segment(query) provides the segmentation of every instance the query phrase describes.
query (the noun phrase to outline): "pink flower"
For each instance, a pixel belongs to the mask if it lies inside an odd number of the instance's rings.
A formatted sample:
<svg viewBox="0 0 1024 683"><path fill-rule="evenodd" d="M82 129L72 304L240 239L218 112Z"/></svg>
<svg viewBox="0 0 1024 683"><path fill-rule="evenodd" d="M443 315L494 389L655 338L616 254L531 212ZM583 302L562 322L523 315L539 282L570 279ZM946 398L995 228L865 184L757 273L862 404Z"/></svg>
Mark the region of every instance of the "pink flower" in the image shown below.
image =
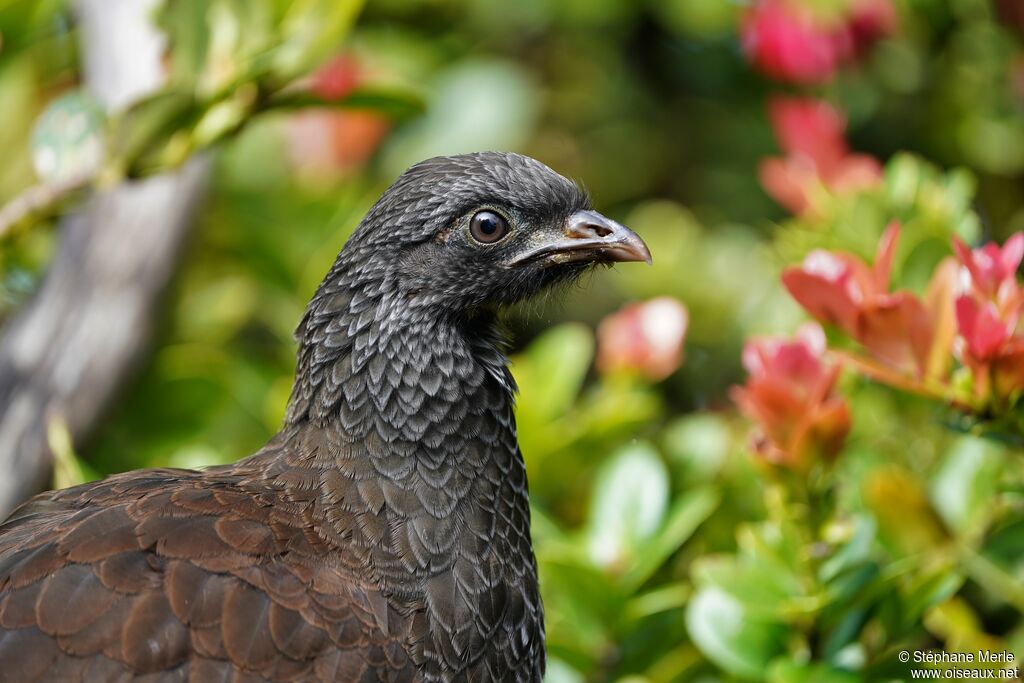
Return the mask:
<svg viewBox="0 0 1024 683"><path fill-rule="evenodd" d="M962 295L956 298L956 314L959 330L971 360L976 363L987 363L997 357L1005 344L1009 341L1012 332L1007 323L1000 319L999 312L994 304L990 302L980 303L970 295Z"/></svg>
<svg viewBox="0 0 1024 683"><path fill-rule="evenodd" d="M1011 236L1001 248L995 243L991 242L982 247L973 250L957 237L953 237L954 249L959 260L967 272L971 284L981 298L998 298L1003 291L1017 288L1016 273L1024 256L1024 232L1018 232Z"/></svg>
<svg viewBox="0 0 1024 683"><path fill-rule="evenodd" d="M979 302L974 296L964 294L956 299L956 315L960 337L960 356L964 363L971 371L974 383L974 394L987 402L993 398L1013 400L1024 388L1024 338L1014 333L1014 325L1003 318L993 301Z"/></svg>
<svg viewBox="0 0 1024 683"><path fill-rule="evenodd" d="M884 234L878 248L874 267L870 267L859 258L849 253L814 250L808 254L801 266L786 268L781 279L789 292L810 315L823 322L835 325L849 334L854 336L858 327L858 317L864 308L877 302L887 295L892 261L898 235L898 226L892 225Z"/></svg>
<svg viewBox="0 0 1024 683"><path fill-rule="evenodd" d="M961 293L955 302L958 325L969 364L986 364L1001 354L1001 349L1013 336L1019 319L1024 293L1017 281L1016 273L1024 256L1024 233L1018 232L1009 238L1002 247L993 242L975 249L969 247L957 237L953 238L954 251L961 266Z"/></svg>
<svg viewBox="0 0 1024 683"><path fill-rule="evenodd" d="M879 39L892 33L896 27L898 19L892 0L850 0L833 8L824 8L806 0L756 0L744 16L741 25L741 40L744 51L757 68L770 77L802 85L818 85L830 80L841 64L861 56Z"/></svg>
<svg viewBox="0 0 1024 683"><path fill-rule="evenodd" d="M658 297L642 303L629 304L604 319L600 324L597 331L598 344L597 367L602 373L631 372L642 374L653 380L660 380L673 373L681 364L683 357L683 346L688 325L688 312L683 304L671 297Z"/></svg>
<svg viewBox="0 0 1024 683"><path fill-rule="evenodd" d="M328 101L336 101L342 99L358 86L362 77L362 71L359 64L352 56L342 54L336 56L324 64L314 73L310 89L320 97Z"/></svg>
<svg viewBox="0 0 1024 683"><path fill-rule="evenodd" d="M311 176L335 176L359 167L374 153L390 127L386 119L373 111L320 109L299 112L290 118L286 129L291 157L300 171ZM363 69L355 59L347 55L339 55L329 61L313 74L309 87L310 91L329 102L343 99L360 85L363 79Z"/></svg>
<svg viewBox="0 0 1024 683"><path fill-rule="evenodd" d="M896 9L891 0L852 0L848 21L848 25L853 41L854 57L862 54L875 44L878 40L894 33L897 27L899 20Z"/></svg>
<svg viewBox="0 0 1024 683"><path fill-rule="evenodd" d="M754 4L744 17L741 26L741 38L744 51L755 65L768 76L781 80L807 85L821 84L831 78L841 57L833 30L820 22L810 10L791 0L761 0Z"/></svg>
<svg viewBox="0 0 1024 683"><path fill-rule="evenodd" d="M936 333L938 326L931 311L933 307L908 291L889 292L890 275L899 232L899 225L893 222L885 232L879 244L874 265L870 267L855 255L815 250L808 255L801 266L787 268L782 275L783 284L798 303L813 317L822 322L834 325L859 342L879 361L906 374L922 377L938 364L936 344L949 345L949 338Z"/></svg>
<svg viewBox="0 0 1024 683"><path fill-rule="evenodd" d="M879 183L881 178L881 164L871 156L851 153L844 136L845 121L837 110L826 102L814 99L774 98L769 103L769 114L777 140L786 157L764 159L760 165L759 175L762 186L778 202L794 213L801 214L813 209L822 190L838 193L848 193L871 187Z"/></svg>
<svg viewBox="0 0 1024 683"><path fill-rule="evenodd" d="M768 106L769 116L779 145L786 154L805 158L820 168L832 168L838 166L850 152L844 137L846 122L840 112L827 102L812 98L798 98L776 97L770 100Z"/></svg>
<svg viewBox="0 0 1024 683"><path fill-rule="evenodd" d="M1024 297L1024 293L1017 280L1016 274L1024 255L1024 233L1015 233L1000 247L993 242L972 250L957 238L953 239L954 249L961 266L962 293L956 298L956 317L960 339L959 348L961 360L971 369L976 395L986 400L991 398L990 391L994 390L996 398L1008 398L1024 389L1024 338L1016 333Z"/></svg>
<svg viewBox="0 0 1024 683"><path fill-rule="evenodd" d="M824 361L825 337L820 327L812 323L802 326L793 339L771 338L755 338L748 341L743 350L743 363L749 374L746 385L732 389L732 398L743 413L757 424L754 440L754 451L768 462L800 470L806 469L818 457L833 458L841 449L850 428L849 407L834 391L839 367Z"/></svg>

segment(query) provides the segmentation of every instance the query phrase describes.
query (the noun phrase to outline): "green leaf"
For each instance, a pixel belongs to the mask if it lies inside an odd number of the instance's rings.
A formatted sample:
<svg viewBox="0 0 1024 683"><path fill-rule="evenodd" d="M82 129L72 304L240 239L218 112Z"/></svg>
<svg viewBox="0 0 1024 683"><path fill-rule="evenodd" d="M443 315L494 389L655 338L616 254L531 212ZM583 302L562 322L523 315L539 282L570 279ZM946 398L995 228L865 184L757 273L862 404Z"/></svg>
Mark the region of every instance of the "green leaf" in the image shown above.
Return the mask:
<svg viewBox="0 0 1024 683"><path fill-rule="evenodd" d="M582 674L560 659L555 658L551 658L548 662L544 680L545 683L585 683L586 679Z"/></svg>
<svg viewBox="0 0 1024 683"><path fill-rule="evenodd" d="M311 92L305 91L272 97L266 106L271 109L288 110L307 108L348 109L370 110L394 120L400 120L418 115L424 111L425 104L422 95L411 90L394 86L367 85L357 87L341 98L329 100L322 98Z"/></svg>
<svg viewBox="0 0 1024 683"><path fill-rule="evenodd" d="M820 630L824 635L822 649L823 657L831 661L838 661L844 657L854 655L859 646L858 638L871 615L871 609L863 607L851 607L843 605L836 609L839 614L834 624L822 623ZM823 623L828 615L822 618Z"/></svg>
<svg viewBox="0 0 1024 683"><path fill-rule="evenodd" d="M739 7L733 4L716 0L668 0L650 3L650 7L665 26L674 33L697 38L704 38L709 34L725 34L734 28Z"/></svg>
<svg viewBox="0 0 1024 683"><path fill-rule="evenodd" d="M686 618L687 628L691 638L701 651L718 666L735 675L747 679L762 679L766 668L770 662L783 652L789 629L780 623L765 619L750 612L742 602L728 592L713 585L700 588L688 607Z"/></svg>
<svg viewBox="0 0 1024 683"><path fill-rule="evenodd" d="M910 629L920 622L921 618L927 611L948 599L960 589L964 582L964 577L951 567L940 567L933 571L915 578L908 584L909 590L902 602L902 609L901 620L904 627Z"/></svg>
<svg viewBox="0 0 1024 683"><path fill-rule="evenodd" d="M363 0L296 0L290 6L283 20L282 31L283 42L275 51L273 58L273 70L280 81L286 83L304 74L335 52L343 41L363 6Z"/></svg>
<svg viewBox="0 0 1024 683"><path fill-rule="evenodd" d="M819 571L819 579L825 582L831 581L848 569L861 566L870 559L876 537L877 528L873 518L863 514L859 514L852 518L853 531L849 539L821 564Z"/></svg>
<svg viewBox="0 0 1024 683"><path fill-rule="evenodd" d="M1021 558L1020 549L1024 547L1024 520L1018 512L989 534L984 546L985 555L1000 564L1011 565L1019 562Z"/></svg>
<svg viewBox="0 0 1024 683"><path fill-rule="evenodd" d="M596 477L587 532L587 544L589 556L595 564L608 568L620 569L629 565L641 547L647 553L649 540L660 528L664 517L669 495L668 473L656 451L647 443L636 443L626 447L602 465ZM685 533L688 520L684 519L679 528Z"/></svg>
<svg viewBox="0 0 1024 683"><path fill-rule="evenodd" d="M529 415L528 420L547 421L565 414L574 402L582 385L594 353L594 340L589 328L575 324L565 324L547 331L535 339L525 352L513 359L512 370L520 389L520 397L517 403L520 411Z"/></svg>
<svg viewBox="0 0 1024 683"><path fill-rule="evenodd" d="M692 596L692 588L684 583L678 582L659 587L636 596L629 601L625 613L629 620L636 620L670 610L684 608Z"/></svg>
<svg viewBox="0 0 1024 683"><path fill-rule="evenodd" d="M824 664L812 663L798 663L787 659L775 661L771 666L767 677L768 683L857 683L862 679L851 672L833 668Z"/></svg>
<svg viewBox="0 0 1024 683"><path fill-rule="evenodd" d="M68 12L68 0L35 0L28 2L21 0L1 0L0 5L0 34L4 38L0 48L0 64L4 63L7 59L18 55L24 48L36 45L53 33L55 24L60 24L60 15Z"/></svg>
<svg viewBox="0 0 1024 683"><path fill-rule="evenodd" d="M806 552L806 538L802 535L799 523L793 519L778 519L739 526L737 533L737 543L744 561L767 572L776 572L781 576L792 576L801 569L800 559Z"/></svg>
<svg viewBox="0 0 1024 683"><path fill-rule="evenodd" d="M685 473L699 480L706 480L714 476L723 464L730 448L732 439L726 419L719 415L711 413L696 413L678 419L672 422L665 431L664 444L671 462L679 463Z"/></svg>
<svg viewBox="0 0 1024 683"><path fill-rule="evenodd" d="M703 587L713 587L730 594L735 599L741 602L748 613L767 619L781 619L787 603L802 593L798 577L774 565L764 565L730 555L702 557L693 567L694 580Z"/></svg>
<svg viewBox="0 0 1024 683"><path fill-rule="evenodd" d="M941 467L931 483L930 496L934 506L947 524L962 534L980 531L986 524L996 503L997 486L1005 455L1005 450L988 440L970 437L962 437L947 454Z"/></svg>
<svg viewBox="0 0 1024 683"><path fill-rule="evenodd" d="M256 89L252 86L238 88L232 97L224 99L207 108L194 124L190 137L193 147L200 149L205 148L242 129L252 117L256 95Z"/></svg>
<svg viewBox="0 0 1024 683"><path fill-rule="evenodd" d="M875 562L863 561L858 565L846 567L828 582L827 587L830 601L834 604L849 601L857 602L861 598L866 597L865 592L880 575L880 568Z"/></svg>
<svg viewBox="0 0 1024 683"><path fill-rule="evenodd" d="M170 46L171 81L188 88L193 87L199 79L206 62L210 30L207 20L208 0L176 0L162 3L157 19L160 27L167 36Z"/></svg>
<svg viewBox="0 0 1024 683"><path fill-rule="evenodd" d="M643 552L637 554L633 564L623 578L623 582L631 593L647 581L667 559L685 543L716 508L720 501L720 495L716 488L703 487L689 491L674 502L665 523L654 539L644 544Z"/></svg>
<svg viewBox="0 0 1024 683"><path fill-rule="evenodd" d="M209 64L200 83L204 92L213 95L246 81L261 81L267 79L268 56L281 39L271 0L220 0L210 7L209 18L211 28Z"/></svg>
<svg viewBox="0 0 1024 683"><path fill-rule="evenodd" d="M908 471L895 465L874 469L863 483L865 501L877 520L880 537L897 552L904 554L926 553L940 550L949 540L948 531L927 498L918 479Z"/></svg>
<svg viewBox="0 0 1024 683"><path fill-rule="evenodd" d="M425 115L392 135L383 151L386 169L396 175L412 164L428 157L489 149L518 149L525 145L533 133L540 106L538 88L530 72L517 63L487 59L465 59L441 73L430 86L431 97Z"/></svg>
<svg viewBox="0 0 1024 683"><path fill-rule="evenodd" d="M627 602L620 589L611 578L582 558L561 554L552 556L540 551L538 555L549 638L549 647L555 647L582 654L600 651L612 641L611 628L625 613Z"/></svg>
<svg viewBox="0 0 1024 683"><path fill-rule="evenodd" d="M113 126L113 138L116 142L116 154L123 166L121 170L129 175L141 174L153 167L161 164L160 155L173 140L178 133L186 130L200 118L203 112L200 104L191 93L183 90L166 89L135 103L115 120Z"/></svg>

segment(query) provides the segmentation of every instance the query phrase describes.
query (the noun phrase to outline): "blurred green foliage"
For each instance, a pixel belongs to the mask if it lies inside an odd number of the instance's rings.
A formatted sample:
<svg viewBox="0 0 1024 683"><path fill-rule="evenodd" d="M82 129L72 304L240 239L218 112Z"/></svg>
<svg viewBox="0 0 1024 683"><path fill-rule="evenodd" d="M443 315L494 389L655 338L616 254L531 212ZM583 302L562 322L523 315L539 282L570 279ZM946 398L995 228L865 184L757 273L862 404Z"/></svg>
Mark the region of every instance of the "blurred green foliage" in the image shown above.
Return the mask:
<svg viewBox="0 0 1024 683"><path fill-rule="evenodd" d="M514 372L522 388L517 417L533 493L534 533L546 606L552 683L769 680L778 683L906 680L909 671L894 656L901 649L1007 649L1024 653L1024 467L1019 453L944 429L934 407L859 379L844 380L855 418L849 445L825 483L794 482L761 469L748 455L745 426L728 405L727 388L742 380L739 353L749 334L791 331L802 318L776 281L780 268L818 246L870 255L889 219L905 222L896 279L918 291L955 233L971 240L1024 228L1024 51L1019 34L998 23L988 0L904 0L900 28L859 65L820 89L848 112L853 147L889 161L884 183L870 192L836 198L822 215L787 220L757 184L757 163L776 150L763 105L771 87L745 64L735 33L743 3L720 0L526 0L373 0L355 20L359 3L167 0L158 16L171 37L169 89L106 122L118 171L131 176L172 166L197 149L216 148L212 188L171 296L150 362L91 442L74 446L54 430L64 479L82 476L75 454L100 474L153 465L195 466L232 461L257 449L280 425L294 365L293 330L312 291L365 210L395 174L423 156L487 148L516 148L586 182L599 208L634 228L651 246L655 265L597 273L562 304L540 303L515 312ZM45 106L79 82L75 25L66 2L0 2L1 199L35 183L27 140ZM295 154L296 140L344 145L290 110L313 103L289 89L293 80L339 49L351 54L373 85L349 102L392 114L414 112L421 91L426 111L395 126L366 163L309 173ZM626 300L667 294L685 301L691 320L684 367L661 384L627 376L600 376L592 370L595 323ZM9 314L37 285L53 243L45 223L9 236L0 252L0 313Z"/></svg>

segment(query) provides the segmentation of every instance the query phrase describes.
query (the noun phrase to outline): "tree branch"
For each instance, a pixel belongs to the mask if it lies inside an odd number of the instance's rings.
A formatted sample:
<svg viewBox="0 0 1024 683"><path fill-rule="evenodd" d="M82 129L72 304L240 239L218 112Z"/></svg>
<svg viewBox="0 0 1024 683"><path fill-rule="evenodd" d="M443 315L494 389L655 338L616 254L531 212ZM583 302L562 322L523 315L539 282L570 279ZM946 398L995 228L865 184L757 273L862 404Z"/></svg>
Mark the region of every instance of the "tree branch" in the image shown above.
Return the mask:
<svg viewBox="0 0 1024 683"><path fill-rule="evenodd" d="M0 486L0 516L50 483L52 460L46 437L48 420L60 415L76 443L90 433L144 356L160 309L159 302L172 276L208 174L208 161L198 157L177 171L93 195L80 210L61 220L62 236L45 281L31 301L6 325L0 343ZM149 22L156 0L76 0L75 6L81 29L81 47L87 87L110 110L119 110L162 84L164 39Z"/></svg>

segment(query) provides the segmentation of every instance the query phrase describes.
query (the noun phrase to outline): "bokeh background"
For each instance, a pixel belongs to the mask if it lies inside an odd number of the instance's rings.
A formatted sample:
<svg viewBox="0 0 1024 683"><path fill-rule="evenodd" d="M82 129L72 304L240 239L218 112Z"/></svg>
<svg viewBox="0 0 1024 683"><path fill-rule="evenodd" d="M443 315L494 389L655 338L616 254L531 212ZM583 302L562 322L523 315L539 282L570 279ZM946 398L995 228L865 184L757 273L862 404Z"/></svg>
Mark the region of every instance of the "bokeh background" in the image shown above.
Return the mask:
<svg viewBox="0 0 1024 683"><path fill-rule="evenodd" d="M209 165L206 189L166 295L156 300L155 327L139 363L96 419L68 434L56 412L45 431L60 485L144 466L193 467L236 460L258 449L281 424L294 367L293 331L311 294L365 210L404 167L431 155L487 149L522 151L585 183L599 210L635 229L651 246L655 265L598 271L563 301L541 301L511 313L513 370L522 388L518 419L534 504L534 533L546 606L551 683L769 680L785 682L908 681L899 650L1024 651L1024 469L1019 440L949 415L948 404L845 372L837 382L849 410L802 441L767 450L733 403L747 375L740 352L755 335L792 333L807 318L779 281L782 270L818 247L870 258L890 220L904 224L896 281L920 292L956 234L972 244L1005 239L1024 226L1024 7L1014 0L381 0L335 3L225 0L148 2L147 15L164 36L165 99L105 112L82 82L87 43L74 2L0 2L0 201L48 188L31 211L0 222L0 310L10 320L34 299L84 187L103 189L169 172L196 155Z"/></svg>

